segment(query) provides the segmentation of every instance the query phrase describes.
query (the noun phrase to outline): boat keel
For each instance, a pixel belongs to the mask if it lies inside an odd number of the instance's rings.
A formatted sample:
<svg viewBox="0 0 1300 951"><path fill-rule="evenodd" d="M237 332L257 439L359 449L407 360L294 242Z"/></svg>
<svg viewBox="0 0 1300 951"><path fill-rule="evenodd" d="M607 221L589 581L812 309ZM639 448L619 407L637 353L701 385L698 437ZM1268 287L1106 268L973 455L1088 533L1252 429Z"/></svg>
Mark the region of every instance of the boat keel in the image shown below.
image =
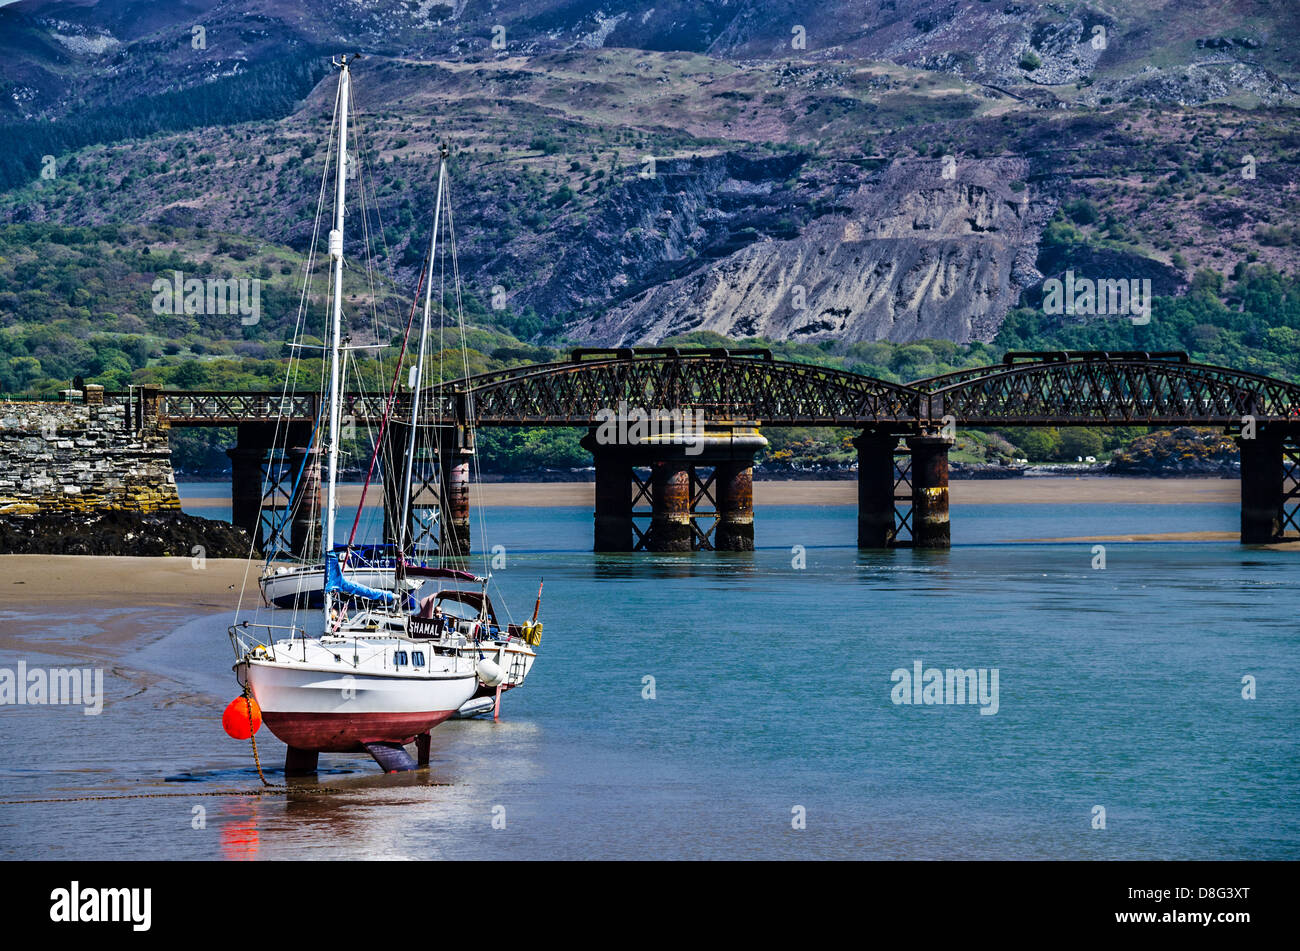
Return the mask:
<svg viewBox="0 0 1300 951"><path fill-rule="evenodd" d="M298 776L315 774L318 768L319 752L301 749L289 745L286 750L285 765L285 776Z"/></svg>
<svg viewBox="0 0 1300 951"><path fill-rule="evenodd" d="M402 745L396 743L380 742L367 742L362 745L385 772L411 771L417 768L417 763L410 755Z"/></svg>

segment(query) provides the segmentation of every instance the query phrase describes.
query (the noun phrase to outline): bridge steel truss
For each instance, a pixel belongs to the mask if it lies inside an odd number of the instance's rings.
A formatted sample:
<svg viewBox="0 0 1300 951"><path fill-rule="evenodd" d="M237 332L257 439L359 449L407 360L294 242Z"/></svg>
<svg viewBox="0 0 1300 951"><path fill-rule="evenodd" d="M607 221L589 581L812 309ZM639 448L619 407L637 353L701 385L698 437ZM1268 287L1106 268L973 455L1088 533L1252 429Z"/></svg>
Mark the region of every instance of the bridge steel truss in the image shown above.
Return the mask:
<svg viewBox="0 0 1300 951"><path fill-rule="evenodd" d="M433 388L425 402L426 425L470 422L482 426L592 426L600 411L619 407L697 411L710 421L744 420L770 426L886 426L903 431L926 431L952 416L957 425L972 427L1186 425L1236 427L1248 415L1263 423L1300 423L1300 386L1247 372L1188 362L1185 354L1077 352L1007 354L1003 363L900 384L821 366L774 360L764 351L641 349L624 351L576 351L573 359L488 373ZM317 394L282 395L245 391L164 391L157 395L159 417L177 426L233 426L251 421L310 420L316 418ZM342 415L359 423L377 423L385 405L384 393L347 393ZM398 418L410 403L407 395L395 402Z"/></svg>
<svg viewBox="0 0 1300 951"><path fill-rule="evenodd" d="M1183 353L1008 353L1001 365L958 372L911 383L928 397L922 415L932 421L951 417L960 425L974 427L1046 426L1241 426L1243 419L1285 424L1300 422L1300 386L1245 372L1191 363Z"/></svg>
<svg viewBox="0 0 1300 951"><path fill-rule="evenodd" d="M752 548L752 461L764 444L759 426L818 426L859 428L859 544L865 547L948 547L947 456L955 427L996 428L1051 426L1219 426L1239 438L1242 449L1242 542L1300 539L1300 386L1249 372L1193 363L1182 352L1009 352L1001 363L900 384L831 368L774 359L768 350L629 348L612 350L578 349L567 360L496 371L432 387L423 401L425 425L445 430L464 454L472 451L472 429L481 426L565 426L586 428L597 467L597 548L662 550L665 537L669 548ZM316 418L319 396L241 392L153 392L135 401L156 410L159 421L176 426L240 426L286 419L306 423ZM709 430L708 458L692 459L671 438L652 445L611 445L599 438L601 421L629 417L639 411L671 418L676 434L689 434L692 421ZM387 401L382 393L347 393L343 417L359 424L378 422ZM651 528L634 525L634 506L650 499ZM630 469L649 465L652 478L640 481ZM410 405L408 395L396 401L396 418ZM697 509L717 527L696 524ZM705 512L700 502L715 502L716 512ZM620 474L602 480L602 466Z"/></svg>

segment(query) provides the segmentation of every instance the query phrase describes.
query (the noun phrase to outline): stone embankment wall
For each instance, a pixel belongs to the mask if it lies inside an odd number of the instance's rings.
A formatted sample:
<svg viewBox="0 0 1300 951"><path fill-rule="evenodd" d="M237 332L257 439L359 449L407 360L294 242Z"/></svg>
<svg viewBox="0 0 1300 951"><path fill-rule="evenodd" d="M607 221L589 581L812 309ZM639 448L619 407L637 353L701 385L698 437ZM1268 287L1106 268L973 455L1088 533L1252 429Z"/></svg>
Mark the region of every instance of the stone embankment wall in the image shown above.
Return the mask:
<svg viewBox="0 0 1300 951"><path fill-rule="evenodd" d="M130 404L105 404L102 387L87 385L83 393L71 392L71 402L0 402L0 516L121 511L139 513L180 512L180 504L171 463L166 429L158 425L156 393L139 390Z"/></svg>

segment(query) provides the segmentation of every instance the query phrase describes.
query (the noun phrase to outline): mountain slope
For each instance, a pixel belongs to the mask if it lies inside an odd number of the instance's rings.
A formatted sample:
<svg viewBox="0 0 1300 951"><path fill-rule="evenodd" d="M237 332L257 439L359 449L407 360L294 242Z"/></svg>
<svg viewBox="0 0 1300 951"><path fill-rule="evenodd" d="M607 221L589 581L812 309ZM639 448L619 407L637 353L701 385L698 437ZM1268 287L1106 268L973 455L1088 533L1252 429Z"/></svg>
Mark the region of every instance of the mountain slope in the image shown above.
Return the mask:
<svg viewBox="0 0 1300 951"><path fill-rule="evenodd" d="M452 142L461 262L468 290L491 320L526 337L617 343L650 342L694 329L795 340L992 339L1008 310L1069 268L1098 277L1152 277L1160 294L1183 290L1198 267L1226 274L1245 261L1291 270L1300 262L1294 92L1294 6L1233 0L1105 4L905 0L800 3L368 2L353 0L150 3L25 1L0 9L0 46L7 58L0 131L17 145L0 162L0 221L197 227L307 250L334 90L328 55L362 48L355 86L371 207L371 246L400 286L411 286L424 243L439 142Z"/></svg>

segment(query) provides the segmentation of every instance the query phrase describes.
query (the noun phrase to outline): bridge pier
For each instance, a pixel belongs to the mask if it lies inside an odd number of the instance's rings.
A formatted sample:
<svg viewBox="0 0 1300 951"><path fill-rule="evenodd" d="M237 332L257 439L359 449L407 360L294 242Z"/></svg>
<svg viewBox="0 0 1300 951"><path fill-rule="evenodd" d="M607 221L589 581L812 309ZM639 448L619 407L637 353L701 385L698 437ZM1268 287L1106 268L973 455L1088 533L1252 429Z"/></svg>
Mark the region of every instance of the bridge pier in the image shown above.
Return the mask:
<svg viewBox="0 0 1300 951"><path fill-rule="evenodd" d="M650 485L651 519L645 542L646 549L655 552L691 551L693 546L692 485L694 474L692 465L680 459L662 459L651 463Z"/></svg>
<svg viewBox="0 0 1300 951"><path fill-rule="evenodd" d="M462 426L440 428L438 434L438 457L440 512L439 549L441 554L451 557L465 557L471 553L470 504L469 490L470 472L470 459L474 453L472 431Z"/></svg>
<svg viewBox="0 0 1300 951"><path fill-rule="evenodd" d="M669 433L632 442L614 443L604 441L599 427L592 428L581 443L593 455L595 470L594 551L625 552L639 550L660 552L702 550L750 551L754 546L752 471L754 455L768 444L752 424L709 425L703 433ZM638 478L635 469L647 467L651 473L644 483ZM648 526L642 531L636 521L648 519ZM649 510L636 508L643 501L649 501Z"/></svg>
<svg viewBox="0 0 1300 951"><path fill-rule="evenodd" d="M259 421L238 424L236 446L225 451L231 462L232 523L248 532L259 552L283 540L284 529L289 529L289 547L296 557L312 558L317 554L321 526L320 459L319 450L307 448L312 434L310 424L296 422L279 431L280 445L288 447L282 455L277 453L276 424ZM290 524L280 527L281 538L272 538L270 530L276 517L287 505L290 509ZM302 474L295 490L294 481L301 470Z"/></svg>
<svg viewBox="0 0 1300 951"><path fill-rule="evenodd" d="M633 465L629 454L616 448L596 446L593 435L589 434L580 443L594 454L595 471L594 551L626 552L634 550L634 528L632 495Z"/></svg>
<svg viewBox="0 0 1300 951"><path fill-rule="evenodd" d="M318 542L322 528L321 475L321 454L318 447L294 447L289 450L290 472L296 476L300 473L291 504L290 540L292 553L296 558L305 559L313 557L319 548Z"/></svg>
<svg viewBox="0 0 1300 951"><path fill-rule="evenodd" d="M238 424L236 446L225 451L231 462L231 488L232 524L247 531L257 551L264 551L270 541L263 517L264 510L273 514L276 509L274 485L269 483L266 466L275 437L275 426L262 422Z"/></svg>
<svg viewBox="0 0 1300 951"><path fill-rule="evenodd" d="M1260 425L1254 439L1237 438L1240 451L1241 475L1240 543L1245 544L1266 544L1283 539L1286 522L1286 477L1284 452L1287 434L1276 428Z"/></svg>
<svg viewBox="0 0 1300 951"><path fill-rule="evenodd" d="M951 438L929 434L906 436L906 449L899 450L899 434L883 430L868 429L852 442L858 450L858 547L864 549L908 547L941 549L950 547L948 500L948 452L954 442ZM910 533L910 539L899 537L905 532Z"/></svg>
<svg viewBox="0 0 1300 951"><path fill-rule="evenodd" d="M921 435L907 438L907 444L912 454L912 514L913 548L945 549L950 547L949 506L949 451L955 440L948 437L933 435Z"/></svg>
<svg viewBox="0 0 1300 951"><path fill-rule="evenodd" d="M434 544L425 521L420 518L417 510L438 509L436 547L440 555L447 557L465 557L471 550L469 483L470 460L474 452L471 432L463 427L441 426L416 439L416 458L412 473L405 540L409 549ZM383 490L385 513L385 541L395 545L399 533L410 433L409 423L393 423L385 436L386 447L383 452Z"/></svg>
<svg viewBox="0 0 1300 951"><path fill-rule="evenodd" d="M754 547L754 526L752 456L748 463L732 460L718 462L714 470L714 484L717 515L717 525L714 535L715 549L725 551L752 551Z"/></svg>
<svg viewBox="0 0 1300 951"><path fill-rule="evenodd" d="M404 470L406 443L405 427L391 420L383 436L383 444L380 449L379 458L380 477L383 503L383 542L389 545L395 544L398 526L400 520L402 484L400 475Z"/></svg>
<svg viewBox="0 0 1300 951"><path fill-rule="evenodd" d="M899 527L896 523L896 455L899 438L896 433L867 430L852 441L858 452L858 548L873 549L896 547ZM910 504L910 494L905 501Z"/></svg>
<svg viewBox="0 0 1300 951"><path fill-rule="evenodd" d="M225 451L231 462L231 490L232 524L247 531L257 549L261 550L264 542L262 529L261 512L263 492L263 466L267 451L266 446L258 447L247 443L243 425L241 426L239 440L234 448Z"/></svg>

